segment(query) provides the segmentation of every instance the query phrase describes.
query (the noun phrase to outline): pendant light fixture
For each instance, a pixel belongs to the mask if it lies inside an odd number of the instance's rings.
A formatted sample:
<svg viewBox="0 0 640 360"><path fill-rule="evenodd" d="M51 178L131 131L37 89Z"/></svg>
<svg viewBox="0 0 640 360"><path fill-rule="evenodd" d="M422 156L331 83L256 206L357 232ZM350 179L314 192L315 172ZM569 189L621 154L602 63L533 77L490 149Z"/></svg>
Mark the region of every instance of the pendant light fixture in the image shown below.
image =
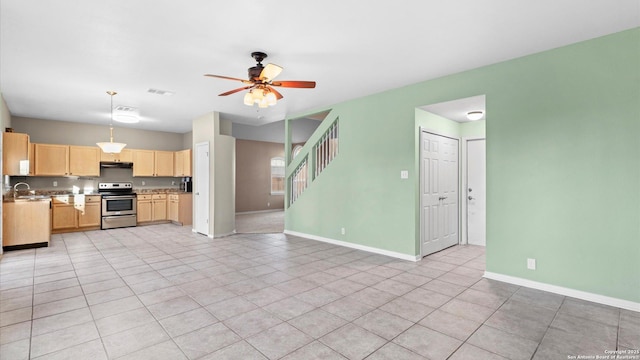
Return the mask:
<svg viewBox="0 0 640 360"><path fill-rule="evenodd" d="M113 140L113 96L118 93L114 91L107 91L111 98L110 126L110 142L98 142L97 144L101 149L105 153L120 153L126 145L125 143L114 143Z"/></svg>

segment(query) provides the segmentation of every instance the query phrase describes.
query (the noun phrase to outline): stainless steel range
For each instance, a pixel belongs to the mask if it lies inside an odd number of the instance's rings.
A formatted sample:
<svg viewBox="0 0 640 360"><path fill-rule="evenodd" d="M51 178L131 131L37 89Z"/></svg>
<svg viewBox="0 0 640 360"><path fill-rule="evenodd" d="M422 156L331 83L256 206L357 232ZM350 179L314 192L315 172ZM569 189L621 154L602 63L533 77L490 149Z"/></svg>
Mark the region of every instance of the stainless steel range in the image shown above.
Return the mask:
<svg viewBox="0 0 640 360"><path fill-rule="evenodd" d="M109 183L99 183L98 187L98 191L101 195L102 199L101 212L101 229L107 229L136 226L137 220L137 199L136 195L133 191L131 182L111 182Z"/></svg>

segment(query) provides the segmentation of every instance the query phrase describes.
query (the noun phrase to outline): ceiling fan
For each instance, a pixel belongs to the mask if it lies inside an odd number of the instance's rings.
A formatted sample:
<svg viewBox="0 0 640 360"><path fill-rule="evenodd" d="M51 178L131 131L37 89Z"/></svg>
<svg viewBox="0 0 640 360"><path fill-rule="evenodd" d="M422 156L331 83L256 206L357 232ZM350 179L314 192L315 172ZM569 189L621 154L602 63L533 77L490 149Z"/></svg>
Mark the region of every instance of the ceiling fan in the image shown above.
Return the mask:
<svg viewBox="0 0 640 360"><path fill-rule="evenodd" d="M225 79L239 81L248 85L243 87L235 89L219 94L219 96L225 96L245 90L250 90L245 94L244 101L245 105L252 106L255 102L260 107L264 108L275 105L278 100L284 97L273 87L304 88L315 88L316 84L315 81L300 81L288 80L274 81L274 78L279 75L283 68L277 65L270 63L263 67L262 62L268 55L262 52L252 52L251 55L257 62L256 66L248 68L248 80L225 76L209 74L205 74L205 76Z"/></svg>

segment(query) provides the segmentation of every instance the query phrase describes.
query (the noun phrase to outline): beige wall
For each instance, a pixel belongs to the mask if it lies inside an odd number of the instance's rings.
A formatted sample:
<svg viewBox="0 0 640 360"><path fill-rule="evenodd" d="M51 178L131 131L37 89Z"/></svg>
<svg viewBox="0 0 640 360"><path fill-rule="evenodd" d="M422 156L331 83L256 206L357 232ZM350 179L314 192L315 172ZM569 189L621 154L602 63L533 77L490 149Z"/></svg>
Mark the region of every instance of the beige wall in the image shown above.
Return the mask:
<svg viewBox="0 0 640 360"><path fill-rule="evenodd" d="M277 143L247 140L238 140L236 142L236 212L260 211L274 209L284 209L284 195L270 195L270 159L274 157L284 157L284 145Z"/></svg>
<svg viewBox="0 0 640 360"><path fill-rule="evenodd" d="M187 132L189 133L182 134L182 149L188 149L192 148L193 138L193 132Z"/></svg>
<svg viewBox="0 0 640 360"><path fill-rule="evenodd" d="M209 149L212 153L209 157L209 214L208 218L209 230L208 236L213 238L232 234L235 230L235 138L221 134L221 130L230 128L229 121L219 120L219 113L212 112L203 115L193 120L192 125L193 133L192 138L194 150L197 143L209 142ZM199 169L193 166L194 192L198 186L197 181ZM194 221L198 215L196 207L197 201L194 200ZM194 152L194 165L196 155Z"/></svg>
<svg viewBox="0 0 640 360"><path fill-rule="evenodd" d="M5 127L11 127L11 114L1 93L0 94L0 132L4 132ZM0 255L4 254L3 253L2 246L2 221L0 221ZM2 138L0 135L0 170L3 166L2 161ZM0 220L2 217L2 204L0 204Z"/></svg>
<svg viewBox="0 0 640 360"><path fill-rule="evenodd" d="M99 142L109 140L109 125L99 125L70 122L19 117L12 117L12 123L15 132L25 133L29 134L31 143L44 143L77 145L92 146ZM175 151L184 149L184 140L185 134L126 128L114 126L114 141L127 143L127 148L136 149L145 149Z"/></svg>
<svg viewBox="0 0 640 360"><path fill-rule="evenodd" d="M0 94L0 121L1 131L4 132L6 127L11 127L12 125L12 118L8 107L1 93Z"/></svg>

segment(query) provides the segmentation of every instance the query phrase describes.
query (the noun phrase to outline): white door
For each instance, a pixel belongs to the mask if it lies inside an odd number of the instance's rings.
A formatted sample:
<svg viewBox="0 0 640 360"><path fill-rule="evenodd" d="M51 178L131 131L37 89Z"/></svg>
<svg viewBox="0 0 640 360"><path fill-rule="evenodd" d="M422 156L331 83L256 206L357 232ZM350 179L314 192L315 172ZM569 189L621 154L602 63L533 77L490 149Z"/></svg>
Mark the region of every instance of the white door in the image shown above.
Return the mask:
<svg viewBox="0 0 640 360"><path fill-rule="evenodd" d="M194 231L206 235L210 235L209 228L209 190L210 186L209 181L209 142L197 143L195 147L195 177L193 186L194 202Z"/></svg>
<svg viewBox="0 0 640 360"><path fill-rule="evenodd" d="M423 131L420 138L421 168L421 255L425 256L457 244L459 240L458 231L459 226L458 219L458 140L428 133Z"/></svg>
<svg viewBox="0 0 640 360"><path fill-rule="evenodd" d="M467 197L467 235L468 244L486 246L486 147L486 143L485 139L467 140L467 185L466 189Z"/></svg>

